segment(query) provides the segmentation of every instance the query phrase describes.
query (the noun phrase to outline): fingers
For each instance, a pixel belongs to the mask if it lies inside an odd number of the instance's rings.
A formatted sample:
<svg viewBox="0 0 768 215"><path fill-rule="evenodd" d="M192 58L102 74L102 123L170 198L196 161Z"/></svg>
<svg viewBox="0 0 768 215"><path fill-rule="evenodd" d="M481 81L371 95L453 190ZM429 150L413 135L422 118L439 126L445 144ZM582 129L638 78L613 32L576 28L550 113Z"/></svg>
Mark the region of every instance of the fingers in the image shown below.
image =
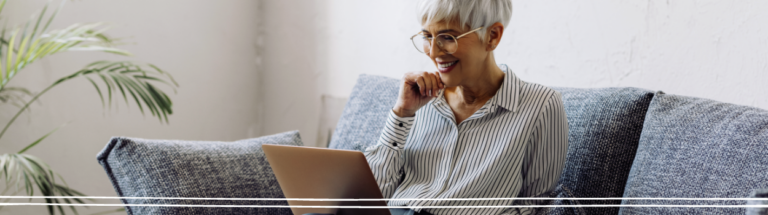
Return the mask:
<svg viewBox="0 0 768 215"><path fill-rule="evenodd" d="M412 73L406 74L405 79L406 83L414 83L410 86L416 87L415 92L421 96L436 97L440 89L444 89L444 85L440 77L439 72L414 72Z"/></svg>
<svg viewBox="0 0 768 215"><path fill-rule="evenodd" d="M439 89L443 89L445 88L444 83L443 83L439 72L434 72L435 76L437 77L437 81Z"/></svg>
<svg viewBox="0 0 768 215"><path fill-rule="evenodd" d="M439 76L435 76L435 74L431 73L429 73L431 77L431 95L432 97L436 97L440 88L439 87Z"/></svg>
<svg viewBox="0 0 768 215"><path fill-rule="evenodd" d="M423 96L425 95L426 91L426 85L424 76L418 76L417 80L417 84L419 88L420 95Z"/></svg>
<svg viewBox="0 0 768 215"><path fill-rule="evenodd" d="M426 93L421 96L428 96L432 97L434 90L433 88L435 80L431 73L425 72L423 72L422 75L423 78L425 83L424 88L425 88L424 91Z"/></svg>

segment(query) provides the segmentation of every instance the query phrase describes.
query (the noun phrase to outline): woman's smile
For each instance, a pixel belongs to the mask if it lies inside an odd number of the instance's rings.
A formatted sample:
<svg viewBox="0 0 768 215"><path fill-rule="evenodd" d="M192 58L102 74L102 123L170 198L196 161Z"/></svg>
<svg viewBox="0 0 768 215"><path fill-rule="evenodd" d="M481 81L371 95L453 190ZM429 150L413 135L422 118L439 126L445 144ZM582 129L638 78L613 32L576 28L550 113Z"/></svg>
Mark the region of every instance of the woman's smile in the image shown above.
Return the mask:
<svg viewBox="0 0 768 215"><path fill-rule="evenodd" d="M438 66L438 71L441 73L448 73L454 68L455 68L459 61L457 60L453 61L449 61L441 62L437 62Z"/></svg>

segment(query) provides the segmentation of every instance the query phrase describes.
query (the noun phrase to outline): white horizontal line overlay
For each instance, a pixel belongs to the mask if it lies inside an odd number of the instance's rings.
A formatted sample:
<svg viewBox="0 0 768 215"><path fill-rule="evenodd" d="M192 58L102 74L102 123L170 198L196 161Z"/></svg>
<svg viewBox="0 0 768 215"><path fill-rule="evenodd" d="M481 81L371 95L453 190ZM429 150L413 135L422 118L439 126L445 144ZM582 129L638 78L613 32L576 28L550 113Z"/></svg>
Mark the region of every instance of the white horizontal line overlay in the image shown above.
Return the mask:
<svg viewBox="0 0 768 215"><path fill-rule="evenodd" d="M287 206L289 205L206 205L184 204L81 204L59 203L0 203L0 206L112 206L129 206L136 207L140 206L145 207L196 207L219 208L334 208L357 209L376 209L399 208L407 209L413 207L407 206L319 206L297 205ZM768 205L505 205L491 206L485 205L487 206L421 206L417 208L514 208L551 207L676 207L717 208L768 208Z"/></svg>
<svg viewBox="0 0 768 215"><path fill-rule="evenodd" d="M405 198L389 199L385 198L379 199L345 199L323 198L217 198L195 197L124 197L102 196L0 196L0 199L147 199L170 200L219 200L242 201L379 201L402 200L418 200L439 201L443 200L458 201L483 201L506 200L674 200L704 200L709 201L742 200L747 200L768 201L768 198L665 198L643 197L630 197L624 198L620 197L598 198L560 198L538 197L516 198L417 198L413 199Z"/></svg>
<svg viewBox="0 0 768 215"><path fill-rule="evenodd" d="M0 206L105 206L109 207L122 206L147 207L195 207L218 208L337 208L360 209L413 208L408 206L328 206L306 205L218 205L192 204L92 204L86 203L82 204L76 203L0 203ZM318 198L218 198L174 197L123 197L101 196L81 196L77 197L69 196L0 196L0 199L78 199L142 199L165 200L219 200L242 201L343 201L388 201L392 199L340 199ZM608 204L602 205L592 204L590 205L497 205L463 206L421 206L417 208L526 208L541 207L545 208L556 207L678 207L719 208L768 208L768 205L676 205L672 204L666 205L656 205L626 204L620 205ZM414 199L415 200L425 200L438 201L442 200L463 201L517 200L532 199L545 200L655 200L704 200L708 201L727 200L750 200L767 201L768 198L649 198L549 198L543 198L466 198ZM401 200L411 200L409 199L398 199Z"/></svg>

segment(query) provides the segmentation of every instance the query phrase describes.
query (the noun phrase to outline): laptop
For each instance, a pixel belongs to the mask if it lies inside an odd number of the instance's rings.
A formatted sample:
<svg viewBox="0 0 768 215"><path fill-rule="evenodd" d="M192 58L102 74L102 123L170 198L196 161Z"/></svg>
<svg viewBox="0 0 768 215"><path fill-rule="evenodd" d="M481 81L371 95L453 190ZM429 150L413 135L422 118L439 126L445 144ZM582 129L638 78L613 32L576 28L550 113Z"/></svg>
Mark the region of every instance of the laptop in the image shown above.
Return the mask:
<svg viewBox="0 0 768 215"><path fill-rule="evenodd" d="M368 201L288 201L289 206L387 206L385 201L381 200L383 197L363 152L357 151L307 147L263 144L262 148L271 167L286 198L311 198L334 199L376 199ZM356 214L390 215L389 209L383 208L378 209L334 208L304 208L290 207L294 215L302 215L310 213L343 215Z"/></svg>

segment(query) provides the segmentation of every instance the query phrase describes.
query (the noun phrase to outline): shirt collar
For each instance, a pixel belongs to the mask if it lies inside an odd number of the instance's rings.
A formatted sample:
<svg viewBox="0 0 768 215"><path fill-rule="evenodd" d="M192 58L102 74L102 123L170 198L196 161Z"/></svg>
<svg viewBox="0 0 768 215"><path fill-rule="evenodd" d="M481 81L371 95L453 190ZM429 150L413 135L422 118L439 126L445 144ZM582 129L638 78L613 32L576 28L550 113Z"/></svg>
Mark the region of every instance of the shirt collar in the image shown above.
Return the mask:
<svg viewBox="0 0 768 215"><path fill-rule="evenodd" d="M488 102L488 104L495 105L504 108L513 112L517 112L519 103L520 93L520 88L523 82L504 64L500 64L499 66L502 71L505 72L505 76L501 86L497 92Z"/></svg>
<svg viewBox="0 0 768 215"><path fill-rule="evenodd" d="M499 66L501 70L505 73L505 76L501 86L495 95L488 101L484 107L491 105L498 106L504 108L513 112L517 112L519 103L520 93L520 88L523 82L504 64L500 64ZM444 98L443 94L444 90L440 90L437 98L432 101L434 105L443 104L447 104Z"/></svg>

